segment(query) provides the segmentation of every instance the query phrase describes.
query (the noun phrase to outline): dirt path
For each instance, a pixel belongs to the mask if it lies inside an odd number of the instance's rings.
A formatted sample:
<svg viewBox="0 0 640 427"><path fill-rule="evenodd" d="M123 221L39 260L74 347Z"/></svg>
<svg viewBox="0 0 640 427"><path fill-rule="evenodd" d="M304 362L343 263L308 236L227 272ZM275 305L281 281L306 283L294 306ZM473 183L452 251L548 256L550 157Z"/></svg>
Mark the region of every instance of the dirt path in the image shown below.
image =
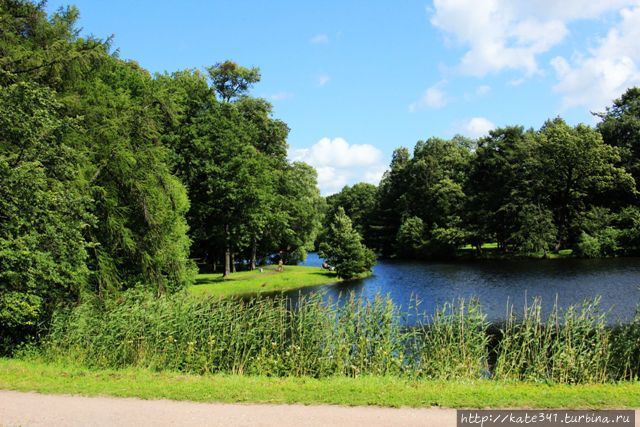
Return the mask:
<svg viewBox="0 0 640 427"><path fill-rule="evenodd" d="M47 395L0 390L0 427L59 426L223 426L227 427L248 426L306 427L311 426L424 426L447 427L456 425L456 411L449 409L425 409L362 407L282 405L230 404L184 402L161 400L146 400L104 397L86 397L62 395Z"/></svg>

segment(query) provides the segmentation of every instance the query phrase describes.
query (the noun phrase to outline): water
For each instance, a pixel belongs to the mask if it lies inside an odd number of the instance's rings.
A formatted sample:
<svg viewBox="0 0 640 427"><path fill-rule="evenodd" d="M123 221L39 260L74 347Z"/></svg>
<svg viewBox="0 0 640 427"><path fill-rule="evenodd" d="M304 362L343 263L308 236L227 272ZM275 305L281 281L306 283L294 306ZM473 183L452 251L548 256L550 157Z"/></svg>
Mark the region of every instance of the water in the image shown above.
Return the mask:
<svg viewBox="0 0 640 427"><path fill-rule="evenodd" d="M618 321L627 322L634 317L636 307L640 300L640 258L613 258L609 259L513 260L483 260L464 262L419 262L379 260L370 278L337 285L312 287L286 293L295 300L300 293L306 294L320 290L326 291L328 297L336 298L339 294L354 291L368 298L378 294L389 294L396 305L406 308L411 305L412 298L417 297L422 301L421 308L430 313L438 306L462 298L478 297L489 321L500 321L505 318L507 303L512 303L516 311L521 310L526 300L530 303L533 297L541 297L546 314L550 311L556 299L560 307L581 303L586 299L601 296L601 309L610 310L609 321L613 323ZM322 260L314 253L310 253L304 265L321 267Z"/></svg>

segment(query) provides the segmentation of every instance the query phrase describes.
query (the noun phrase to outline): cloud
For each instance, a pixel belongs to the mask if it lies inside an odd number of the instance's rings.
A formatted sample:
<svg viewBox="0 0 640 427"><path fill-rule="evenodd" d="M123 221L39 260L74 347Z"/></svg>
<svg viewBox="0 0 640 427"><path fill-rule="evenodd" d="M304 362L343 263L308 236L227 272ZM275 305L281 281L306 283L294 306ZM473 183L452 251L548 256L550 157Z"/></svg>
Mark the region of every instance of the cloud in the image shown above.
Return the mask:
<svg viewBox="0 0 640 427"><path fill-rule="evenodd" d="M315 35L308 41L313 44L328 44L329 42L329 38L326 34L322 33L320 34Z"/></svg>
<svg viewBox="0 0 640 427"><path fill-rule="evenodd" d="M488 134L488 132L496 127L492 122L487 119L483 117L474 117L469 120L464 124L462 128L462 132L467 136L473 138L479 138Z"/></svg>
<svg viewBox="0 0 640 427"><path fill-rule="evenodd" d="M606 13L637 2L637 0L507 0L485 0L480 4L475 0L434 0L433 12L431 16L431 24L443 31L448 41L460 44L467 49L460 60L458 67L460 73L482 77L488 74L510 69L523 72L527 77L541 72L536 58L562 42L569 33L567 24L578 19L595 19Z"/></svg>
<svg viewBox="0 0 640 427"><path fill-rule="evenodd" d="M290 92L282 91L283 92L278 92L273 94L269 96L270 99L274 101L278 101L293 98L294 94Z"/></svg>
<svg viewBox="0 0 640 427"><path fill-rule="evenodd" d="M318 184L323 195L331 194L340 191L345 185L360 182L378 183L386 168L383 162L383 156L380 150L369 144L350 144L344 139L339 137L332 139L324 137L310 147L301 149L290 149L288 158L293 161L302 161L316 168L318 175Z"/></svg>
<svg viewBox="0 0 640 427"><path fill-rule="evenodd" d="M606 36L602 38L585 54L578 54L568 60L563 57L557 56L551 60L551 64L555 71L559 82L554 86L554 91L562 96L562 108L566 109L579 106L588 108L592 111L602 111L624 92L629 87L640 85L640 17L640 4L634 8L623 8L620 13L621 21L609 30Z"/></svg>
<svg viewBox="0 0 640 427"><path fill-rule="evenodd" d="M330 76L324 73L323 73L318 76L318 84L319 86L323 86L327 84L330 80Z"/></svg>
<svg viewBox="0 0 640 427"><path fill-rule="evenodd" d="M487 95L491 92L491 87L487 85L482 85L478 87L477 87L475 92L477 96L481 97Z"/></svg>
<svg viewBox="0 0 640 427"><path fill-rule="evenodd" d="M421 98L414 102L409 105L409 111L414 112L426 108L431 108L435 109L444 107L447 103L446 94L441 88L440 90L441 82L427 89L424 93Z"/></svg>

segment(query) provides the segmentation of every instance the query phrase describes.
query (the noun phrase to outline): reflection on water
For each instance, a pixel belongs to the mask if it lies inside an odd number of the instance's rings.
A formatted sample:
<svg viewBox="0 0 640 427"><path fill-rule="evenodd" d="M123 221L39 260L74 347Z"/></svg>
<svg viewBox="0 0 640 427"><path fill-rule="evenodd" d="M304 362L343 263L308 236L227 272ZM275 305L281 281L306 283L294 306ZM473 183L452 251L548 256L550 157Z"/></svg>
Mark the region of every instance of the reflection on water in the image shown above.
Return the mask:
<svg viewBox="0 0 640 427"><path fill-rule="evenodd" d="M640 258L619 258L590 260L582 259L542 260L486 260L466 262L416 262L379 260L371 278L338 285L313 287L287 293L294 300L300 293L306 294L320 290L326 291L328 297L336 298L339 294L354 291L368 298L378 294L388 294L398 306L408 308L415 296L422 301L421 308L431 314L436 306L462 298L477 297L490 321L499 321L504 319L508 302L514 304L516 310L521 309L525 301L537 297L541 297L546 314L551 309L556 299L561 307L580 303L586 299L601 296L601 309L610 310L610 321L627 321L631 319L640 300ZM314 253L310 253L304 265L321 267L322 260Z"/></svg>

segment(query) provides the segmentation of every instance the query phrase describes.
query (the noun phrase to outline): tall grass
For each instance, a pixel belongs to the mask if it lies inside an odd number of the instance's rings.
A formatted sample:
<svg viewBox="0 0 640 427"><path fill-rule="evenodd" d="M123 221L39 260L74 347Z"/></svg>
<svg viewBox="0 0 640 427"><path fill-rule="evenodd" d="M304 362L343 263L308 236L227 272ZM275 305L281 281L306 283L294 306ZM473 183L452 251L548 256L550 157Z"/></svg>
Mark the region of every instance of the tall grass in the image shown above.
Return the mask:
<svg viewBox="0 0 640 427"><path fill-rule="evenodd" d="M402 314L388 297L379 296L371 300L351 295L343 301L325 301L322 295L302 297L294 307L283 297L246 300L197 298L183 294L156 298L149 294L130 291L106 302L90 300L71 310L56 313L48 338L42 343L42 355L48 359L69 359L87 366L99 368L139 367L195 373L224 373L277 376L305 376L318 377L337 376L388 375L438 379L471 379L485 377L514 380L549 381L560 383L598 383L637 378L640 365L640 318L633 323L615 328L606 327L606 314L599 311L597 300L562 310L556 306L547 318L543 318L541 302L536 300L518 317L512 312L498 332L489 327L478 303L461 301L446 305L431 314L419 314L414 328L403 326Z"/></svg>

